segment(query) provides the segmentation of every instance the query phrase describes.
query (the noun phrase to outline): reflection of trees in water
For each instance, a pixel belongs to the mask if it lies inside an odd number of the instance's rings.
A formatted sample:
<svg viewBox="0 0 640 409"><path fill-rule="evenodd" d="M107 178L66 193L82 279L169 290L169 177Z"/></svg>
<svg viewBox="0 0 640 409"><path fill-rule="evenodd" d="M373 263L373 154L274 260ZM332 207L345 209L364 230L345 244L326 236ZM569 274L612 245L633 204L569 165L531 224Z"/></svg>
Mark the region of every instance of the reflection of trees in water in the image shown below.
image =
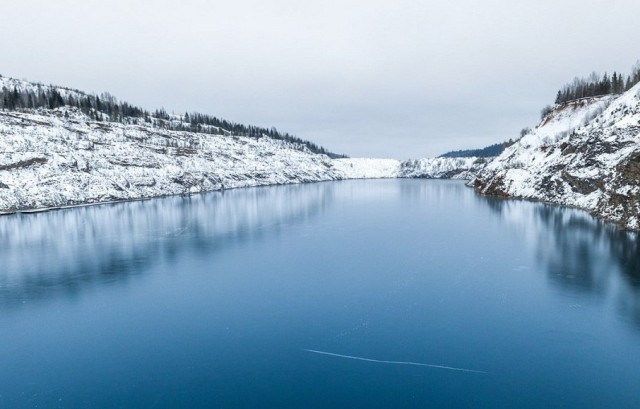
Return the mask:
<svg viewBox="0 0 640 409"><path fill-rule="evenodd" d="M175 261L179 255L189 252L199 255L215 253L229 246L276 236L280 233L284 224L294 224L320 214L332 200L333 192L329 184L315 184L245 189L185 197L176 197L93 207L87 207L44 213L0 218L0 309L58 295L71 296L80 291L95 286L122 284L136 274L144 273L148 268L159 263Z"/></svg>
<svg viewBox="0 0 640 409"><path fill-rule="evenodd" d="M399 181L400 193L403 200L410 200L419 202L422 200L428 200L431 202L441 202L450 203L454 201L468 200L473 202L474 196L469 194L470 189L466 187L463 181L455 180L432 180L426 181L423 179L409 179Z"/></svg>
<svg viewBox="0 0 640 409"><path fill-rule="evenodd" d="M321 214L336 198L336 183L313 184L232 190L227 192L80 208L37 214L0 218L0 308L16 307L23 303L59 296L70 296L93 287L108 285L120 285L157 264L175 262L179 256L212 254L234 245L278 236L284 224L298 223ZM509 224L519 226L523 235L535 241L538 260L543 264L551 282L566 291L585 293L604 298L609 294L612 278L621 277L622 286L615 288L620 312L640 325L640 242L637 235L623 232L608 224L600 222L581 211L527 202L473 196L462 183L442 181L425 183L420 181L383 182L369 181L362 184L341 185L340 195L351 199L369 195L397 195L406 201L470 201L470 207L482 202Z"/></svg>
<svg viewBox="0 0 640 409"><path fill-rule="evenodd" d="M620 269L627 278L630 285L636 290L640 290L640 240L637 234L619 231L616 231L610 244L612 252L616 255L619 260Z"/></svg>
<svg viewBox="0 0 640 409"><path fill-rule="evenodd" d="M487 198L481 198L485 203L503 218L513 222L525 220L521 225L524 234L531 235L535 241L538 260L543 263L551 281L565 291L574 291L606 297L613 281L620 277L621 288L615 288L617 300L621 312L640 326L640 241L638 234L623 231L610 224L597 220L583 211L536 203Z"/></svg>
<svg viewBox="0 0 640 409"><path fill-rule="evenodd" d="M628 285L621 288L621 294L619 298L618 306L619 310L622 315L630 318L634 323L640 327L640 239L637 234L619 231L616 231L610 243L612 252L619 261L619 268L625 278Z"/></svg>
<svg viewBox="0 0 640 409"><path fill-rule="evenodd" d="M537 250L538 259L547 265L547 272L550 279L567 290L573 290L582 292L605 293L608 285L611 272L614 262L607 247L606 226L584 214L571 210L546 205L534 206L537 217L545 228L540 231L540 239Z"/></svg>

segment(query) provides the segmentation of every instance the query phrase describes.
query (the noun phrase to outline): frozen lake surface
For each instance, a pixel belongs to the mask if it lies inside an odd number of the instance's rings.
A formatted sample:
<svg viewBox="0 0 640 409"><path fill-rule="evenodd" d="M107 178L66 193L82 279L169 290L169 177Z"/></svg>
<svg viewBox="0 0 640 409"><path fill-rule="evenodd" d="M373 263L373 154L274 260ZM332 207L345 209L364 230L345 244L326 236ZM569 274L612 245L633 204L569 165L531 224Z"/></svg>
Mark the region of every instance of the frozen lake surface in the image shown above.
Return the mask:
<svg viewBox="0 0 640 409"><path fill-rule="evenodd" d="M640 408L640 244L635 235L621 232L579 211L535 203L481 198L458 181L370 180L231 190L227 192L0 217L0 408L516 408Z"/></svg>

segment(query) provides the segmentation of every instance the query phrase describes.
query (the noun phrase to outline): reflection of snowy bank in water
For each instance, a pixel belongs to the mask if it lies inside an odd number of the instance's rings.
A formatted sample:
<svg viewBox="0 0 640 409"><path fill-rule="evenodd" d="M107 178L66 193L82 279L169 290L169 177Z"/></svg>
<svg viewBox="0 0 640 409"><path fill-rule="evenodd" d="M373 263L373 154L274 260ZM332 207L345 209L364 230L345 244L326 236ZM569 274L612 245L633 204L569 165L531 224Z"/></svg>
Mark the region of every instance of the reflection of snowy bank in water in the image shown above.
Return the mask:
<svg viewBox="0 0 640 409"><path fill-rule="evenodd" d="M516 229L518 235L534 246L537 262L543 266L551 283L559 288L576 296L603 299L613 294L617 300L617 309L640 326L640 241L637 233L622 231L613 225L599 220L580 210L524 201L483 198L490 208L500 215L501 220Z"/></svg>
<svg viewBox="0 0 640 409"><path fill-rule="evenodd" d="M315 184L243 189L184 197L174 197L93 207L85 207L38 214L6 216L0 219L0 306L15 305L56 294L74 293L82 288L97 284L124 280L132 274L144 272L147 267L172 260L183 251L211 254L230 244L260 239L278 234L282 225L295 222L318 215L332 198L333 192L329 184Z"/></svg>

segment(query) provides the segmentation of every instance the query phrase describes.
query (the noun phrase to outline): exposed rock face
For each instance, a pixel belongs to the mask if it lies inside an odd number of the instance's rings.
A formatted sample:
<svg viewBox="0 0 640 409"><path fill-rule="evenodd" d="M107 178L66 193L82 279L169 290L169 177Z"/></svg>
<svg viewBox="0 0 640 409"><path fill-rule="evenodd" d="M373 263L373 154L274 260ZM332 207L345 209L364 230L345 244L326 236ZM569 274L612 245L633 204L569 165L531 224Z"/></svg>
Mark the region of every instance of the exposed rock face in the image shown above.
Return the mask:
<svg viewBox="0 0 640 409"><path fill-rule="evenodd" d="M473 182L475 189L482 194L538 200L585 209L595 215L631 230L640 230L640 84L621 95L583 99L556 106L534 131L524 137L485 167Z"/></svg>

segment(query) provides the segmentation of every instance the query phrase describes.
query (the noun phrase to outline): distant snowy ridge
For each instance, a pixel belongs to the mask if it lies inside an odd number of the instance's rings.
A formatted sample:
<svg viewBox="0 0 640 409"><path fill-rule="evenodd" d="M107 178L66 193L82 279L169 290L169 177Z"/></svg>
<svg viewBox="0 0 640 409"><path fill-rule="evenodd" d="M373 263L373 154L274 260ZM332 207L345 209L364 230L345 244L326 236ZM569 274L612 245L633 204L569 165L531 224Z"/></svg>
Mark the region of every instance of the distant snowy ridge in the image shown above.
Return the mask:
<svg viewBox="0 0 640 409"><path fill-rule="evenodd" d="M460 179L467 180L472 179L479 170L487 164L486 158L444 158L440 157L401 161L393 159L381 159L359 158L334 159L333 166L348 179L385 178L414 178L437 179Z"/></svg>
<svg viewBox="0 0 640 409"><path fill-rule="evenodd" d="M400 173L402 177L413 178L452 179L459 179L466 180L473 179L478 172L485 166L490 158L466 157L447 158L442 157L436 158L428 158L416 160L409 160L401 162L401 168Z"/></svg>
<svg viewBox="0 0 640 409"><path fill-rule="evenodd" d="M597 216L632 230L640 230L640 83L623 94L585 98L556 105L537 128L511 146L479 172L473 184L479 193L507 197L531 199L584 209Z"/></svg>

